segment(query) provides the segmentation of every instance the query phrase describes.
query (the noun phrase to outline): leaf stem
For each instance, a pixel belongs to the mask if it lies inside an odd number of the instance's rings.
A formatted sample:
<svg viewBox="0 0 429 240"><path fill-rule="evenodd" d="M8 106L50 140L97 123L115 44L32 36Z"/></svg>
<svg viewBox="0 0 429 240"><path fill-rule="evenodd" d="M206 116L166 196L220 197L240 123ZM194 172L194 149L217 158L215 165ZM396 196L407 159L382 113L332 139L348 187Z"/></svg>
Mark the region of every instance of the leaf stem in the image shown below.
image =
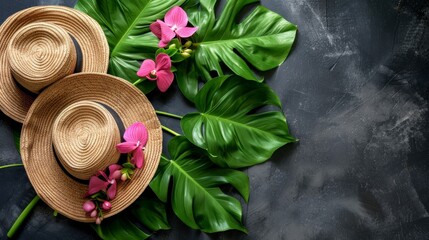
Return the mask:
<svg viewBox="0 0 429 240"><path fill-rule="evenodd" d="M8 164L10 165L6 165L0 166L0 169L4 169L14 167L19 167L24 165L22 164Z"/></svg>
<svg viewBox="0 0 429 240"><path fill-rule="evenodd" d="M166 116L179 119L182 119L183 117L178 115L166 112L160 111L156 111L157 114Z"/></svg>
<svg viewBox="0 0 429 240"><path fill-rule="evenodd" d="M16 220L10 229L7 234L7 237L12 238L21 225L28 215L33 209L36 205L40 199L40 198L37 194L33 199L22 212Z"/></svg>
<svg viewBox="0 0 429 240"><path fill-rule="evenodd" d="M180 134L169 128L165 126L161 125L162 129L171 134L175 136L180 136Z"/></svg>

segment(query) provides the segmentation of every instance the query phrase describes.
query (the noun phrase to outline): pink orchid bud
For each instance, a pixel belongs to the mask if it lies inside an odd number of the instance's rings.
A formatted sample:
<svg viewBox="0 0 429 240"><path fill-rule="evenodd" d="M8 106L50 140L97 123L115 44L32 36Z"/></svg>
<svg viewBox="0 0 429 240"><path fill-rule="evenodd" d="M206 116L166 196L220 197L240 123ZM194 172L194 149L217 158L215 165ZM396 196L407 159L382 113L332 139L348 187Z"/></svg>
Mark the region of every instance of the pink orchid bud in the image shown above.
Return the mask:
<svg viewBox="0 0 429 240"><path fill-rule="evenodd" d="M93 210L90 215L90 217L95 218L97 215L97 210Z"/></svg>
<svg viewBox="0 0 429 240"><path fill-rule="evenodd" d="M112 179L117 179L121 178L121 171L120 170L116 170L111 176Z"/></svg>
<svg viewBox="0 0 429 240"><path fill-rule="evenodd" d="M102 209L108 211L106 210L110 210L112 208L112 204L108 201L104 201L102 205Z"/></svg>
<svg viewBox="0 0 429 240"><path fill-rule="evenodd" d="M83 210L88 213L92 212L95 208L95 205L93 201L91 200L86 201L83 205Z"/></svg>
<svg viewBox="0 0 429 240"><path fill-rule="evenodd" d="M123 175L122 173L121 179L122 181L126 181L128 178L126 173L124 173Z"/></svg>
<svg viewBox="0 0 429 240"><path fill-rule="evenodd" d="M95 223L98 225L100 225L102 220L100 217L97 217Z"/></svg>

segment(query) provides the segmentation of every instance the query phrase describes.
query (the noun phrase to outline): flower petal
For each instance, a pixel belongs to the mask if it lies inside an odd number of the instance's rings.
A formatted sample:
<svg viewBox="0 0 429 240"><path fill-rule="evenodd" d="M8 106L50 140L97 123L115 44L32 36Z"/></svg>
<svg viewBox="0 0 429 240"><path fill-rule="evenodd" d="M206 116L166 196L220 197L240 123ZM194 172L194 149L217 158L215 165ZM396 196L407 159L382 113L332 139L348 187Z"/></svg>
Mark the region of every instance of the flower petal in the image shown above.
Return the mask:
<svg viewBox="0 0 429 240"><path fill-rule="evenodd" d="M165 48L168 44L170 42L166 42L160 41L158 45L159 48Z"/></svg>
<svg viewBox="0 0 429 240"><path fill-rule="evenodd" d="M109 178L112 179L119 180L121 178L122 174L121 170L117 170L115 171L110 173Z"/></svg>
<svg viewBox="0 0 429 240"><path fill-rule="evenodd" d="M157 74L158 79L157 84L158 87L161 92L166 92L172 83L174 79L174 74L169 70L160 70L162 71L158 71Z"/></svg>
<svg viewBox="0 0 429 240"><path fill-rule="evenodd" d="M138 169L141 169L143 165L144 159L143 149L142 148L138 148L134 151L133 156L134 163Z"/></svg>
<svg viewBox="0 0 429 240"><path fill-rule="evenodd" d="M176 30L177 35L181 37L182 38L187 38L192 36L198 29L198 27L184 27L182 28L178 28L180 29Z"/></svg>
<svg viewBox="0 0 429 240"><path fill-rule="evenodd" d="M161 30L161 41L159 44L160 46L162 41L162 45L167 45L176 35L176 33L172 30L171 29L168 25L163 22L159 20L156 21L160 24Z"/></svg>
<svg viewBox="0 0 429 240"><path fill-rule="evenodd" d="M118 164L113 164L108 167L109 171L109 177L110 181L112 179L116 179L114 178L119 179L121 175L120 173L119 176L115 177L113 177L115 172L121 170L122 168L122 166Z"/></svg>
<svg viewBox="0 0 429 240"><path fill-rule="evenodd" d="M161 39L162 35L161 26L159 22L157 21L155 22L154 22L150 25L150 29L152 33L160 39Z"/></svg>
<svg viewBox="0 0 429 240"><path fill-rule="evenodd" d="M150 59L145 59L147 60L144 60L138 72L137 71L137 76L142 77L146 77L151 74L149 73L154 70L155 70L156 66L154 61Z"/></svg>
<svg viewBox="0 0 429 240"><path fill-rule="evenodd" d="M148 132L144 124L140 122L136 122L126 129L125 133L124 134L124 139L127 141L132 142L136 142L140 141L140 146L145 146L147 142L148 138Z"/></svg>
<svg viewBox="0 0 429 240"><path fill-rule="evenodd" d="M175 25L178 27L184 27L186 26L188 22L188 18L186 13L181 7L175 6L167 12L164 19L166 24L172 27Z"/></svg>
<svg viewBox="0 0 429 240"><path fill-rule="evenodd" d="M118 164L112 164L107 168L109 168L109 172L112 173L117 170L121 170L122 168L122 166Z"/></svg>
<svg viewBox="0 0 429 240"><path fill-rule="evenodd" d="M96 193L102 190L105 190L107 187L109 183L100 179L96 176L92 176L90 179L88 190L88 194L91 195Z"/></svg>
<svg viewBox="0 0 429 240"><path fill-rule="evenodd" d="M170 56L164 53L161 53L157 55L156 60L156 69L157 71L162 70L170 70L171 68L171 61Z"/></svg>
<svg viewBox="0 0 429 240"><path fill-rule="evenodd" d="M133 151L137 148L137 142L130 141L128 142L124 142L116 145L117 150L121 153L129 153Z"/></svg>
<svg viewBox="0 0 429 240"><path fill-rule="evenodd" d="M114 199L116 195L117 185L116 180L114 183L110 185L110 186L107 190L107 195L110 200Z"/></svg>
<svg viewBox="0 0 429 240"><path fill-rule="evenodd" d="M108 181L108 178L105 172L100 170L99 170L96 176L98 177L101 176L106 180L104 181Z"/></svg>

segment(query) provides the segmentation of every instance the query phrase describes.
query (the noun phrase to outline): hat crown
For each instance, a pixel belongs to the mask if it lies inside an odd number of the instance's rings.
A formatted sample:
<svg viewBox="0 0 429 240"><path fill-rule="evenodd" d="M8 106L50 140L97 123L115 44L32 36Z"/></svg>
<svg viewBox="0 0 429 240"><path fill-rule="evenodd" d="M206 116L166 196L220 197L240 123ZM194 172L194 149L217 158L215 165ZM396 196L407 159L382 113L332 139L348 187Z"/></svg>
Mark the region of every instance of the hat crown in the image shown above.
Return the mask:
<svg viewBox="0 0 429 240"><path fill-rule="evenodd" d="M115 146L121 141L120 133L116 121L108 110L103 106L95 102L87 101L81 101L71 105L66 108L59 114L54 123L52 137L54 148L58 158L62 165L69 174L79 179L86 180L99 171L114 163L117 163L120 155Z"/></svg>
<svg viewBox="0 0 429 240"><path fill-rule="evenodd" d="M74 72L77 60L77 53L73 42L69 34L63 29L57 25L43 22L37 22L24 26L15 33L10 42L7 49L8 58L12 74L17 82L25 88L32 92L37 93L54 82Z"/></svg>

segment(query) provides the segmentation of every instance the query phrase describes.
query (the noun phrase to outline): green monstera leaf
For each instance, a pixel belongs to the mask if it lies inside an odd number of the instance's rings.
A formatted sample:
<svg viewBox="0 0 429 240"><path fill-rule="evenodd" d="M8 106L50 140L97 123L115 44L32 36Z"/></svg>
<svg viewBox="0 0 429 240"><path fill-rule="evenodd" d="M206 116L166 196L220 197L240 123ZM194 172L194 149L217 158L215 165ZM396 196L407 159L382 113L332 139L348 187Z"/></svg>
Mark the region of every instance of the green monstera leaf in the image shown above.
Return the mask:
<svg viewBox="0 0 429 240"><path fill-rule="evenodd" d="M143 59L154 59L158 46L159 40L151 33L149 28L150 24L158 19L163 19L166 12L172 7L186 2L186 0L165 0L161 1L155 0L79 0L76 5L75 8L87 14L96 20L101 26L107 38L110 49L110 54L109 73L113 75L121 77L133 83L139 79L136 74ZM151 81L144 81L137 86L145 92L151 91L156 85Z"/></svg>
<svg viewBox="0 0 429 240"><path fill-rule="evenodd" d="M142 197L133 204L131 208L127 209L125 213L120 214L104 220L101 225L92 225L99 237L105 240L121 240L126 239L131 240L135 239L137 240L146 239L151 236L135 224L139 222L149 230L154 232L160 230L171 229L167 219L166 208L165 203L162 202L154 197L151 198L147 197Z"/></svg>
<svg viewBox="0 0 429 240"><path fill-rule="evenodd" d="M146 233L137 226L127 218L112 217L111 219L105 219L101 225L92 225L95 230L100 238L104 240L119 240L126 239L135 240L139 239L143 240L148 238L151 236Z"/></svg>
<svg viewBox="0 0 429 240"><path fill-rule="evenodd" d="M172 138L168 147L172 160L162 157L158 171L155 177L150 184L151 188L162 201L166 202L169 195L169 189L171 189L171 200L172 208L175 213L185 224L194 229L198 229L210 233L224 231L234 229L246 232L246 230L242 223L242 210L240 202L235 198L225 194L219 187L226 184L232 185L241 195L247 202L249 195L249 181L247 175L240 171L229 169L222 169L217 167L210 161L202 150L191 143L183 136Z"/></svg>
<svg viewBox="0 0 429 240"><path fill-rule="evenodd" d="M167 219L166 204L157 199L145 198L139 201L138 201L133 205L132 212L135 218L136 218L146 227L150 230L154 232L160 230L167 230L171 228Z"/></svg>
<svg viewBox="0 0 429 240"><path fill-rule="evenodd" d="M258 6L246 17L241 21L237 23L242 13L246 13L245 6L260 2L257 0L228 0L220 16L216 19L216 6L220 0L200 0L198 4L195 4L187 10L190 22L195 26L200 27L197 33L193 38L195 49L193 58L191 59L197 71L205 81L212 79L213 72L218 76L224 76L224 69L222 69L222 63L234 73L246 79L260 81L263 79L258 76L252 68L262 71L266 71L277 67L284 62L288 55L295 39L297 27L284 19L283 17L273 12L262 6ZM191 91L186 88L180 88L188 99L193 100L195 96L195 90ZM191 85L195 86L195 79L180 79L182 76L177 76L179 82L187 82Z"/></svg>
<svg viewBox="0 0 429 240"><path fill-rule="evenodd" d="M281 109L281 103L278 97L266 84L245 80L237 76L214 79L205 84L196 97L196 106L199 112L185 115L181 122L181 126L185 136L194 144L208 151L211 160L221 167L239 168L246 167L261 163L269 159L275 150L288 143L297 141L290 135L285 117ZM278 110L270 111L256 111L265 106L274 106Z"/></svg>

